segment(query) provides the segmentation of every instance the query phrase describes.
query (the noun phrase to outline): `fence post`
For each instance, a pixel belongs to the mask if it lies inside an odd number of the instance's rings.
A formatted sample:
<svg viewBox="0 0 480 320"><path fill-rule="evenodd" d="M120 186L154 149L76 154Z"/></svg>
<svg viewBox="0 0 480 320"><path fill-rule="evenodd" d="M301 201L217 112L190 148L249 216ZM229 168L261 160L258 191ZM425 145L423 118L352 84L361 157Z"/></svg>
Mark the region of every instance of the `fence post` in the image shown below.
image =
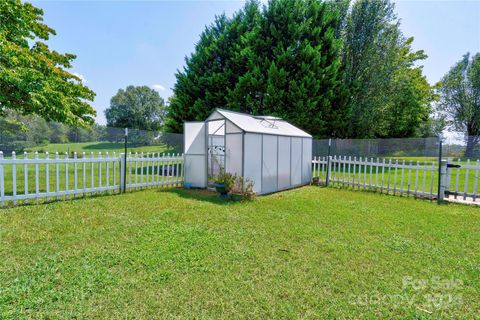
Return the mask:
<svg viewBox="0 0 480 320"><path fill-rule="evenodd" d="M441 160L440 165L440 166L439 187L437 200L439 204L440 203L443 202L445 194L446 182L447 162L447 160Z"/></svg>
<svg viewBox="0 0 480 320"><path fill-rule="evenodd" d="M326 186L330 185L329 184L331 167L331 159L330 155L331 143L331 139L329 139L328 144L327 162L326 180Z"/></svg>
<svg viewBox="0 0 480 320"><path fill-rule="evenodd" d="M442 156L442 137L440 134L438 137L438 166L439 164L438 173L438 185L437 202L440 203L443 201L444 197L445 189L445 185L444 183L445 177L441 175L444 169L446 174L446 163L443 163Z"/></svg>
<svg viewBox="0 0 480 320"><path fill-rule="evenodd" d="M126 179L127 171L127 153L128 133L128 128L125 128L124 143L124 150L123 163L123 167L122 168L122 164L120 169L121 171L120 175L121 177L121 192L124 193L126 192L126 183L127 177ZM123 181L122 179L123 177Z"/></svg>
<svg viewBox="0 0 480 320"><path fill-rule="evenodd" d="M329 156L327 157L326 180L326 186L328 186L330 181L331 167L331 158L333 157Z"/></svg>
<svg viewBox="0 0 480 320"><path fill-rule="evenodd" d="M120 160L120 191L121 193L125 193L126 191L126 156L122 153L119 158Z"/></svg>
<svg viewBox="0 0 480 320"><path fill-rule="evenodd" d="M446 175L445 190L446 192L450 190L450 186L451 168L449 171L449 164L452 163L452 159L451 158L447 158L446 161Z"/></svg>
<svg viewBox="0 0 480 320"><path fill-rule="evenodd" d="M0 151L0 202L1 206L4 206L5 204L4 198L5 196L5 188L4 171L4 167L2 162L4 157L2 151Z"/></svg>

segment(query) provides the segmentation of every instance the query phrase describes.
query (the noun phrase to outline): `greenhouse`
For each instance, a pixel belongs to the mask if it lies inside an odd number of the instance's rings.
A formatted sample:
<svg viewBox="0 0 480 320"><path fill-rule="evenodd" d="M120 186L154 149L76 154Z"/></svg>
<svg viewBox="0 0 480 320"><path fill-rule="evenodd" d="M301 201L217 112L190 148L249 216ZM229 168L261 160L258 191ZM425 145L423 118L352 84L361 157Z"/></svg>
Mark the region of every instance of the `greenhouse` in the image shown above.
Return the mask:
<svg viewBox="0 0 480 320"><path fill-rule="evenodd" d="M219 109L217 109L203 122L188 122L184 124L185 186L204 188L212 186L214 179L223 169L227 172L241 176L254 182L254 191L258 194L265 194L300 186L310 183L311 177L312 147L312 136L302 130L279 118L270 116L257 116Z"/></svg>

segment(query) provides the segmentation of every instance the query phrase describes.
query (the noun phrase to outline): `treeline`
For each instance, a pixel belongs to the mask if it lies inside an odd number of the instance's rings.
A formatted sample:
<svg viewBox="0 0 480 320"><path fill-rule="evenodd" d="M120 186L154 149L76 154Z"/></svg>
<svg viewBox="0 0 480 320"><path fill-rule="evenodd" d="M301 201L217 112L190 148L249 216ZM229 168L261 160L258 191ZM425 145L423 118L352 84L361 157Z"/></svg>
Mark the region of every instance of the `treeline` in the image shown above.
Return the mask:
<svg viewBox="0 0 480 320"><path fill-rule="evenodd" d="M51 143L87 142L90 141L105 141L108 136L107 131L105 126L95 124L88 128L71 127L61 123L55 122L48 122L39 116L33 115L22 116L12 111L8 111L5 117L0 118L0 150L4 152L9 152L14 151L18 152L22 151L26 148L45 145Z"/></svg>
<svg viewBox="0 0 480 320"><path fill-rule="evenodd" d="M433 102L437 99L434 88L430 86L422 72L419 62L427 57L423 51L412 51L413 38L404 37L399 27L400 23L394 12L394 5L388 0L329 1L309 0L272 0L263 6L258 1L250 1L232 17L221 15L203 31L193 53L186 60L186 66L176 74L177 81L174 87L174 93L167 111L167 127L174 132L182 132L184 121L203 121L216 107L254 114L275 115L291 122L318 138L325 137L358 138L426 136L434 134L434 126L430 117Z"/></svg>
<svg viewBox="0 0 480 320"><path fill-rule="evenodd" d="M124 143L125 128L113 127L108 127L103 125L95 124L87 128L73 127L57 122L49 122L38 116L34 115L22 116L13 111L8 111L5 117L0 117L0 151L7 152L15 151L20 152L28 148L41 146L54 143L62 144L67 143L98 142L111 142ZM160 144L177 147L181 145L183 140L182 135L164 133L159 130L148 130L129 129L128 136L128 140L129 146L136 146Z"/></svg>

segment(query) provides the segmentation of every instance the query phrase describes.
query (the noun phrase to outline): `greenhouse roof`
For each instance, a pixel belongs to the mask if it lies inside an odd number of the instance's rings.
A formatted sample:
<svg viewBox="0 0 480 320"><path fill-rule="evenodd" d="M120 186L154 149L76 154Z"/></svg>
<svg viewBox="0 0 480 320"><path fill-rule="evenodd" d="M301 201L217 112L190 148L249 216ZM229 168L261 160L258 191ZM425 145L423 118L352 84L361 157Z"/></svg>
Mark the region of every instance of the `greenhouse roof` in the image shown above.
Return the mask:
<svg viewBox="0 0 480 320"><path fill-rule="evenodd" d="M271 116L255 116L247 114L231 111L220 109L216 109L206 121L213 121L225 118L245 132L254 133L286 136L299 137L313 137L301 129L294 126L288 122L279 118Z"/></svg>

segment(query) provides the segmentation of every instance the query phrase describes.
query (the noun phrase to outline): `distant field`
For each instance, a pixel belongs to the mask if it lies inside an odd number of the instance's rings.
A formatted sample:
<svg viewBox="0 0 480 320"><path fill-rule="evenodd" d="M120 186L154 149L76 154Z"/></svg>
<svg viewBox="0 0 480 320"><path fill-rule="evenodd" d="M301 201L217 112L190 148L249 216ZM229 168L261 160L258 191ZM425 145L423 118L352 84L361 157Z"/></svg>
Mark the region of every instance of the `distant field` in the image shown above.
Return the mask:
<svg viewBox="0 0 480 320"><path fill-rule="evenodd" d="M52 153L58 152L61 153L69 153L76 152L80 154L83 152L89 154L93 151L96 155L99 152L106 153L104 152L114 153L112 152L120 153L124 152L124 143L100 142L85 142L83 143L49 144L45 146L40 146L26 149L27 152L35 152L35 151L43 153L47 152ZM155 152L166 153L181 152L181 150L176 150L163 144L157 144L159 145L137 146L128 145L128 152Z"/></svg>

